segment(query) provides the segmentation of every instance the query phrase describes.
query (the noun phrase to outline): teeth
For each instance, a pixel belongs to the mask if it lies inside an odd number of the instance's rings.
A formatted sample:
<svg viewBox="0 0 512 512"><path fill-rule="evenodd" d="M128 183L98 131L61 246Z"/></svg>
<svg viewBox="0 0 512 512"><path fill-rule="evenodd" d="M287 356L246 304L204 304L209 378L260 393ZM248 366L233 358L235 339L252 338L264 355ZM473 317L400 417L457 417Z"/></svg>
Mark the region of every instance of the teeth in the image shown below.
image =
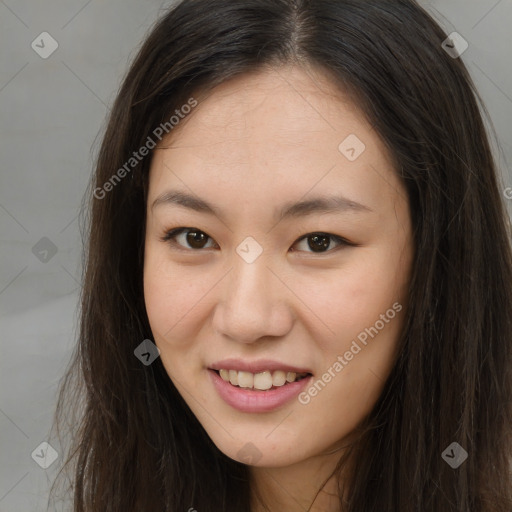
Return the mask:
<svg viewBox="0 0 512 512"><path fill-rule="evenodd" d="M238 372L238 386L244 388L252 388L254 383L254 375L249 372L242 371Z"/></svg>
<svg viewBox="0 0 512 512"><path fill-rule="evenodd" d="M233 385L243 388L257 389L262 391L270 389L273 387L281 387L287 383L291 383L302 378L307 376L308 374L304 373L298 374L294 372L287 372L279 370L273 372L265 371L254 374L250 372L221 369L219 372L220 376L224 381L229 382Z"/></svg>
<svg viewBox="0 0 512 512"><path fill-rule="evenodd" d="M288 372L286 378L287 382L292 382L294 381L296 377L296 373L292 372Z"/></svg>
<svg viewBox="0 0 512 512"><path fill-rule="evenodd" d="M238 372L234 370L229 370L229 378L227 379L224 378L224 380L229 380L232 385L238 385Z"/></svg>
<svg viewBox="0 0 512 512"><path fill-rule="evenodd" d="M270 371L263 371L265 372L258 373L254 375L254 381L253 388L261 390L266 390L271 388L273 384L273 379Z"/></svg>
<svg viewBox="0 0 512 512"><path fill-rule="evenodd" d="M286 382L286 373L283 371L275 371L272 377L273 384L276 388L277 387L283 386Z"/></svg>

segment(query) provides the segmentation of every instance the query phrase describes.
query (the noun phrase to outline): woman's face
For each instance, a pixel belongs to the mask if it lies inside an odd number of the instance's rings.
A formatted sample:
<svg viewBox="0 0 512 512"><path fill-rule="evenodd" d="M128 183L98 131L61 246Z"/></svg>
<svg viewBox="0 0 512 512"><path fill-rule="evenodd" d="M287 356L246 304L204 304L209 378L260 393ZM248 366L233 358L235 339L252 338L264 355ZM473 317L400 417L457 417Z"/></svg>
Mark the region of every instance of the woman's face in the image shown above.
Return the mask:
<svg viewBox="0 0 512 512"><path fill-rule="evenodd" d="M374 406L393 364L406 306L407 289L413 252L409 211L405 191L396 175L383 143L355 106L321 74L288 66L236 78L217 87L165 140L152 159L148 197L144 273L145 302L154 339L167 374L218 448L231 458L258 466L287 466L329 451L340 445ZM180 227L183 231L166 236Z"/></svg>

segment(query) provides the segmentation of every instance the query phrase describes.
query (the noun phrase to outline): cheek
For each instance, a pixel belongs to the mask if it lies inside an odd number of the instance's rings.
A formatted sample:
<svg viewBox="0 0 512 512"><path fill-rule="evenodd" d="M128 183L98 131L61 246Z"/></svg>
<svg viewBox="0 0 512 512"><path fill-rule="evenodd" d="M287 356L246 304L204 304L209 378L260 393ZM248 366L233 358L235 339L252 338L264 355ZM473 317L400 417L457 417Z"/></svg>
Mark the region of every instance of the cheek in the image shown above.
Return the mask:
<svg viewBox="0 0 512 512"><path fill-rule="evenodd" d="M403 326L404 308L400 302L393 301L392 293L379 294L368 292L366 288L358 288L361 300L354 304L347 300L346 310L342 310L345 299L341 300L339 314L331 319L336 335L329 339L323 338L322 361L315 379L299 398L312 425L308 429L324 431L332 443L349 434L370 413L382 392L385 382L391 371L395 360L397 344Z"/></svg>
<svg viewBox="0 0 512 512"><path fill-rule="evenodd" d="M312 417L325 417L324 410L333 411L328 426L338 435L340 428L351 430L370 411L380 395L385 382L393 366L397 344L403 326L405 306L405 295L410 261L399 257L399 252L393 248L386 250L376 249L361 252L351 264L347 264L334 283L325 283L329 288L318 308L325 313L324 319L336 334L328 338L323 337L323 374L315 376L317 380L306 391L301 402L308 407ZM327 296L332 298L330 305Z"/></svg>
<svg viewBox="0 0 512 512"><path fill-rule="evenodd" d="M176 346L185 345L186 338L191 336L190 328L198 324L198 316L201 310L200 305L201 297L206 293L211 277L206 277L206 281L197 280L193 275L192 267L180 267L171 263L164 250L148 242L146 246L144 268L144 296L149 322L157 343ZM184 332L187 326L187 333Z"/></svg>
<svg viewBox="0 0 512 512"><path fill-rule="evenodd" d="M145 304L149 322L155 342L160 351L160 358L168 375L181 394L186 398L188 389L193 389L192 381L199 370L200 348L194 341L198 337L197 333L204 321L201 315L201 298L205 293L202 286L191 286L190 276L178 266L172 265L161 249L153 250L150 245L146 250L144 269L144 292ZM188 269L189 274L193 271Z"/></svg>
<svg viewBox="0 0 512 512"><path fill-rule="evenodd" d="M399 264L397 254L392 249L384 250L380 248L358 249L336 273L335 280L328 274L316 282L313 290L308 292L308 304L317 313L320 321L331 329L331 335L325 336L325 327L322 337L317 329L316 338L326 352L340 351L363 331L372 326L397 302L403 305L407 280L407 265ZM393 320L386 327L386 331L391 331L391 324L400 323ZM310 282L302 281L301 286L311 286ZM393 329L398 330L400 326L394 326ZM394 317L394 310L390 313Z"/></svg>

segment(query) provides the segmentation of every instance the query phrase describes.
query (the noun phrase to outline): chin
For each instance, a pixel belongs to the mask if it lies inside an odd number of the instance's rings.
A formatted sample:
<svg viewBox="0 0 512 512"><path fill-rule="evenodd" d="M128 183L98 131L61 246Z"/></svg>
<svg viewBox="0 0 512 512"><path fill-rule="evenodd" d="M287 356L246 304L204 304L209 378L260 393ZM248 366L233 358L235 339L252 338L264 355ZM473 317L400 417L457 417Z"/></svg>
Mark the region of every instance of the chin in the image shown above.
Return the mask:
<svg viewBox="0 0 512 512"><path fill-rule="evenodd" d="M287 444L284 439L274 436L272 440L248 433L248 435L236 441L230 438L229 440L225 439L218 443L213 439L218 449L228 457L234 460L247 465L255 467L285 467L296 463L308 457L306 453L304 453L302 443L291 443L289 438ZM302 450L297 450L300 445Z"/></svg>

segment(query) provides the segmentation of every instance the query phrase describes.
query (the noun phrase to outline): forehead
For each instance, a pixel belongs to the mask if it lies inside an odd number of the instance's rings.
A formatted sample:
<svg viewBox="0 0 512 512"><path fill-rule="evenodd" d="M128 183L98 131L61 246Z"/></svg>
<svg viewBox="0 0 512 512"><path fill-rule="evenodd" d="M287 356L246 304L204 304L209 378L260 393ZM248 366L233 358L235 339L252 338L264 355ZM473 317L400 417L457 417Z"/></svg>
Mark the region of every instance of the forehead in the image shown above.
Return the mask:
<svg viewBox="0 0 512 512"><path fill-rule="evenodd" d="M239 76L220 85L203 97L198 96L199 104L175 130L161 143L162 150L155 152L151 171L150 194L154 195L164 187L173 184L188 186L211 197L214 187L225 185L224 192L233 191L239 197L246 194L248 199L281 197L284 191L288 197L299 198L314 188L316 192L330 192L333 188L359 202L378 200L378 188L391 185L395 190L399 187L387 150L360 110L326 75L317 70L283 66ZM349 159L345 151L354 145L357 159Z"/></svg>
<svg viewBox="0 0 512 512"><path fill-rule="evenodd" d="M201 147L200 153L208 152L207 146L230 144L233 151L243 154L249 145L253 146L264 145L268 149L289 146L295 151L321 153L323 148L316 149L310 140L322 138L326 145L337 141L347 130L358 131L365 139L370 127L362 113L339 88L317 69L304 69L293 66L285 65L279 67L267 68L231 79L217 87L204 98L181 129L170 136L169 147L178 147L183 144L194 143ZM193 131L185 129L188 124L193 124ZM218 155L218 151L213 148L209 152ZM333 148L337 157L337 143Z"/></svg>

